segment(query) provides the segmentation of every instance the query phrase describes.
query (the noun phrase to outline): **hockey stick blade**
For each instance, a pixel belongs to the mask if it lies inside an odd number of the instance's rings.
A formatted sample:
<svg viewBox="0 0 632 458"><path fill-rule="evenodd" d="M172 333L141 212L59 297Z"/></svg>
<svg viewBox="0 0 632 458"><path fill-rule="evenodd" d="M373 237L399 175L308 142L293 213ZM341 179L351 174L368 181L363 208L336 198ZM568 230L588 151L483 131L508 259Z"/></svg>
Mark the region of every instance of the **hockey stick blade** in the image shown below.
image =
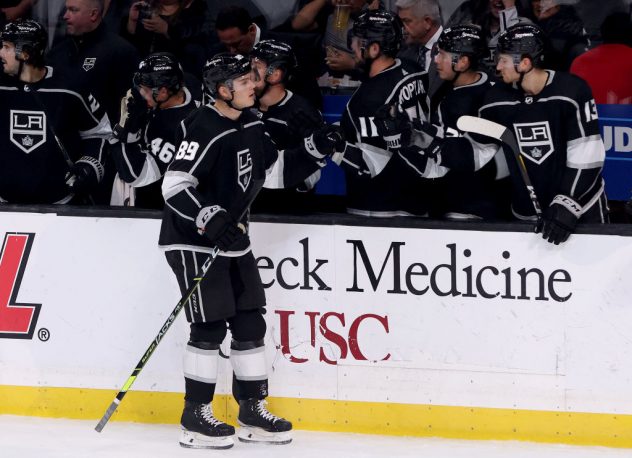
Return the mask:
<svg viewBox="0 0 632 458"><path fill-rule="evenodd" d="M542 212L541 207L528 173L524 160L515 136L512 131L502 125L486 119L472 116L464 115L457 120L457 128L464 132L474 133L496 139L500 141L509 148L516 161L518 164L518 168L522 177L527 190L538 220L536 224L536 231L539 229Z"/></svg>

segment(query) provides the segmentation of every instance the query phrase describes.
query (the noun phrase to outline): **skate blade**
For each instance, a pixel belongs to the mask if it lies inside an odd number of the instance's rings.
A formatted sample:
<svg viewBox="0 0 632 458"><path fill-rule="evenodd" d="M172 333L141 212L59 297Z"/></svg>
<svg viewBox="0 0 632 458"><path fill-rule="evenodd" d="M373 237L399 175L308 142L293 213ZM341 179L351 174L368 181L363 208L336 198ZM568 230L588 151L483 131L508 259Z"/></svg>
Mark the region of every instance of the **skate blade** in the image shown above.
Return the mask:
<svg viewBox="0 0 632 458"><path fill-rule="evenodd" d="M234 441L232 436L217 436L219 437L208 436L190 431L186 430L182 430L179 442L181 446L185 448L202 449L227 449L233 447Z"/></svg>
<svg viewBox="0 0 632 458"><path fill-rule="evenodd" d="M242 425L238 430L237 435L240 442L249 443L264 443L274 445L284 445L292 442L292 435L291 431L281 432L269 432L257 427L245 426Z"/></svg>

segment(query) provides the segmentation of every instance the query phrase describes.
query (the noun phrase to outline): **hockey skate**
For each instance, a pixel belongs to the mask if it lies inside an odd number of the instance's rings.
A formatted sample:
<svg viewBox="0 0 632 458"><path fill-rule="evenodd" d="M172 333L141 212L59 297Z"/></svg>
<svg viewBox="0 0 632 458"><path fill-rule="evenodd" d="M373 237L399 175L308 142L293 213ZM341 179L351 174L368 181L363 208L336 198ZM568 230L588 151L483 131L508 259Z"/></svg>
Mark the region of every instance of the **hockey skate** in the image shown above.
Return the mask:
<svg viewBox="0 0 632 458"><path fill-rule="evenodd" d="M240 408L239 409L238 422L240 426L238 433L238 437L241 442L254 443L287 444L292 441L292 437L291 433L292 425L289 421L271 414L267 409L265 400L253 399L239 401Z"/></svg>
<svg viewBox="0 0 632 458"><path fill-rule="evenodd" d="M235 428L221 421L214 417L211 404L203 404L189 401L185 401L185 407L181 419L181 424L182 430L179 442L182 447L189 448L212 449L226 449L234 446L234 441L232 437L235 433Z"/></svg>

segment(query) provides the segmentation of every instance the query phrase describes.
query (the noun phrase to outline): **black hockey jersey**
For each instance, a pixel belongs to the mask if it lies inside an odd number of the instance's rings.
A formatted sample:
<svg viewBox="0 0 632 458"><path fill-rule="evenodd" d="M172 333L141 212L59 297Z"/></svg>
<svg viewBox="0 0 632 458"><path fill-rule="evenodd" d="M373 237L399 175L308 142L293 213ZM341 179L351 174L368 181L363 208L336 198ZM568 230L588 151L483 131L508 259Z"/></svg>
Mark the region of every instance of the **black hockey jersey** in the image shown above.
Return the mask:
<svg viewBox="0 0 632 458"><path fill-rule="evenodd" d="M39 204L68 203L73 197L65 183L65 177L71 165L83 156L90 156L103 164L104 149L111 132L108 117L97 101L90 95L81 94L70 89L65 79L51 67L47 67L47 73L41 81L27 84L4 74L0 80L0 95L2 102L0 115L0 201L12 203Z"/></svg>
<svg viewBox="0 0 632 458"><path fill-rule="evenodd" d="M576 76L560 72L548 71L548 79L545 88L537 95L528 95L516 87L504 84L496 84L487 94L484 104L479 110L480 116L509 127L516 136L521 155L541 207L546 208L557 194L569 196L579 203L585 212L598 202L604 193L604 184L601 173L605 157L605 151L599 130L596 106L590 90L586 83ZM517 218L532 217L535 213L514 157L505 148L505 154L513 182L512 211ZM477 163L482 164L498 150L498 146L485 143L478 136L473 144Z"/></svg>
<svg viewBox="0 0 632 458"><path fill-rule="evenodd" d="M310 113L315 119L319 118L323 124L321 113L304 98L286 89L285 97L278 103L269 107L266 111L254 110L258 117L264 122L266 131L279 149L298 148L303 144L304 138L298 133L288 129L288 122L299 112ZM310 212L315 205L313 191L311 191L320 177L320 168L318 164L314 164L315 172L307 180L296 189L262 189L252 207L252 212L269 213L301 213ZM315 129L320 126L314 126Z"/></svg>
<svg viewBox="0 0 632 458"><path fill-rule="evenodd" d="M345 171L347 183L347 206L350 213L369 216L424 215L428 211L424 196L429 192L424 187L424 179L412 174L411 170L402 162L400 157L388 148L386 139L379 135L375 122L375 113L382 106L396 103L399 109L407 114L410 119L427 120L429 106L423 73L413 70L408 64L396 59L393 65L374 76L364 81L350 99L342 117L341 123L346 139L360 150L365 164L360 164L346 153L341 165Z"/></svg>
<svg viewBox="0 0 632 458"><path fill-rule="evenodd" d="M487 219L496 217L502 212L498 207L495 182L497 169L495 161L491 161L477 171L469 171L451 170L443 177L436 180L439 195L437 197L439 214L454 218L473 216ZM443 132L444 137L462 137L464 133L458 130L457 123L459 117L464 115L477 116L487 91L493 86L486 72L478 72L479 80L471 84L460 86L445 85L445 92L436 110L431 117L431 122ZM462 154L469 154L466 150Z"/></svg>
<svg viewBox="0 0 632 458"><path fill-rule="evenodd" d="M197 232L196 219L202 209L214 205L219 205L248 227L248 210L254 198L262 186L277 188L294 186L314 172L314 164L323 158L304 145L295 149L278 150L266 132L262 121L251 111L244 111L236 121L226 118L213 105L204 105L195 111L181 123L181 141L176 150L176 156L164 176L163 193L166 203L161 228L159 245L167 250L176 249L211 252L213 246L210 240ZM245 233L242 240L237 242L235 250L223 255L234 256L247 252L250 248L249 236Z"/></svg>
<svg viewBox="0 0 632 458"><path fill-rule="evenodd" d="M134 206L144 208L163 209L164 203L161 188L163 176L176 154L177 136L181 121L185 119L189 113L199 106L199 102L195 101L188 89L184 87L185 99L182 104L168 108L154 110L147 125L135 136L128 136L127 141L114 143L110 149L120 178L135 188L135 201Z"/></svg>

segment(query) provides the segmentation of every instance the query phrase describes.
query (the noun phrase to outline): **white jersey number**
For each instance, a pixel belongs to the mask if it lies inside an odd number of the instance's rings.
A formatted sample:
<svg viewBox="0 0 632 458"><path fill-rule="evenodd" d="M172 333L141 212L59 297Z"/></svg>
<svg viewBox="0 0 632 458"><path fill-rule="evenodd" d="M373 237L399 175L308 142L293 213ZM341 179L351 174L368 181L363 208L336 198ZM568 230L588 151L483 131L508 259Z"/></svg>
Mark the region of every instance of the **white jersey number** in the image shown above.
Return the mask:
<svg viewBox="0 0 632 458"><path fill-rule="evenodd" d="M178 151L176 155L176 160L193 160L199 148L199 143L195 142L191 142L183 141L180 145Z"/></svg>

